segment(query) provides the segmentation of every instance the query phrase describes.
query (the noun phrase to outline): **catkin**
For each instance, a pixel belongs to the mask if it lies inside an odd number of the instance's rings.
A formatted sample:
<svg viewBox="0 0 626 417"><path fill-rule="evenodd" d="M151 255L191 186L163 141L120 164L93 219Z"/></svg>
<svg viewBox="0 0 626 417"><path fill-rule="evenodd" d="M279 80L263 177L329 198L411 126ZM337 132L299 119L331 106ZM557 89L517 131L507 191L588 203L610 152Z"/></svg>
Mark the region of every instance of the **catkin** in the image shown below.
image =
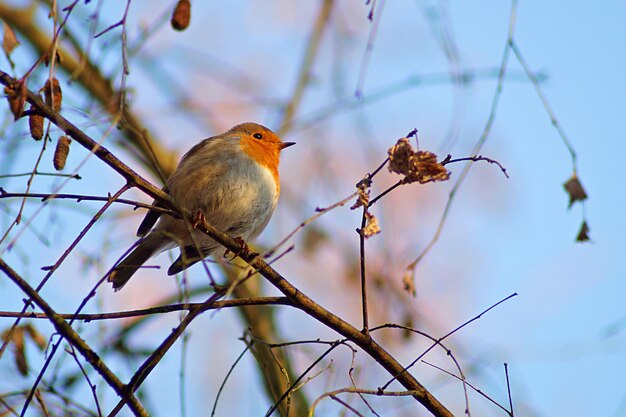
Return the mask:
<svg viewBox="0 0 626 417"><path fill-rule="evenodd" d="M179 0L175 8L171 19L171 23L172 27L176 30L181 31L185 30L189 26L190 20L190 9L191 5L189 0Z"/></svg>
<svg viewBox="0 0 626 417"><path fill-rule="evenodd" d="M45 101L47 105L52 107L55 112L59 112L61 108L62 98L62 92L61 88L57 79L53 77L53 78L47 80L43 88L45 96Z"/></svg>
<svg viewBox="0 0 626 417"><path fill-rule="evenodd" d="M62 136L58 139L53 159L53 163L54 167L58 172L64 169L69 151L69 147L72 140L66 136Z"/></svg>
<svg viewBox="0 0 626 417"><path fill-rule="evenodd" d="M43 138L44 128L44 117L38 114L31 113L29 116L29 125L30 133L33 139L38 141ZM32 105L30 108L30 112L36 111Z"/></svg>

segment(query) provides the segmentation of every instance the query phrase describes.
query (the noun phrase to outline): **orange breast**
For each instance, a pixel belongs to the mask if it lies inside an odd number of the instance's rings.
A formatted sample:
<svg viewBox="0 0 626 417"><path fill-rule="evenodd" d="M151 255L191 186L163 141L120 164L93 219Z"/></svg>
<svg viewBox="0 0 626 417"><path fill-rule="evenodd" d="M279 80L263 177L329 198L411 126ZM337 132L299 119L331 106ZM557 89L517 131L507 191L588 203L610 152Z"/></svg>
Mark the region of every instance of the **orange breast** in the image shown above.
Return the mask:
<svg viewBox="0 0 626 417"><path fill-rule="evenodd" d="M270 171L275 181L277 193L280 191L280 186L278 170L279 160L279 143L257 140L247 137L243 137L240 142L241 148L248 156L262 166L267 167Z"/></svg>

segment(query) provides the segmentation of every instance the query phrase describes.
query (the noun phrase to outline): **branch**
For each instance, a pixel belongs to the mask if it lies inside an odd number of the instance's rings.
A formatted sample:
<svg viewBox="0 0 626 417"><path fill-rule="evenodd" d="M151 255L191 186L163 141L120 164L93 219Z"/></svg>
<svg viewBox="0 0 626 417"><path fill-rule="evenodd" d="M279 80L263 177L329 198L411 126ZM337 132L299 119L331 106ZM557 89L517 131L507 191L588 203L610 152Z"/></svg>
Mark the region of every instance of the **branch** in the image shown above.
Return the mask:
<svg viewBox="0 0 626 417"><path fill-rule="evenodd" d="M289 282L255 253L242 249L241 243L204 220L195 228L204 233L233 253L235 253L263 276L301 310L313 318L347 338L360 347L392 375L397 376L397 380L408 390L413 392L413 397L435 416L453 416L448 410L394 358L368 335L364 334L353 326L316 303ZM27 101L37 108L42 114L70 136L117 172L131 184L157 200L157 202L179 214L184 219L192 219L192 212L179 206L173 198L140 176L104 147L97 144L89 137L43 102L38 96L27 90ZM11 85L17 81L0 70L0 84Z"/></svg>
<svg viewBox="0 0 626 417"><path fill-rule="evenodd" d="M196 309L191 310L180 323L152 354L148 357L135 373L129 382L127 388L130 393L135 392L175 342L180 337L191 322L210 306L214 304L220 297L224 296L225 291L221 291L214 294L210 297L200 306ZM120 401L108 417L114 417L123 408L124 404L128 402L128 397L122 397Z"/></svg>
<svg viewBox="0 0 626 417"><path fill-rule="evenodd" d="M453 163L464 161L471 161L475 162L480 161L485 161L491 164L496 164L507 178L510 178L506 170L500 162L491 158L486 157L481 155L477 155L469 157L458 158L452 159L451 155L447 155L447 156L444 160L439 163L444 166L448 164Z"/></svg>
<svg viewBox="0 0 626 417"><path fill-rule="evenodd" d="M5 263L3 259L0 259L0 269L26 294L33 300L35 304L45 312L58 333L80 352L85 359L101 376L116 393L125 401L136 416L148 417L148 413L134 395L127 391L127 386L122 383L117 377L105 364L100 358L74 330L71 326L52 309L31 286L14 271L10 266ZM26 407L31 398L29 397L24 407Z"/></svg>
<svg viewBox="0 0 626 417"><path fill-rule="evenodd" d="M110 196L105 197L101 196L94 196L74 194L60 194L52 193L54 194L36 193L13 193L7 192L0 186L0 199L11 198L40 198L42 202L53 199L67 199L76 200L77 202L88 201L102 201L106 202L110 201ZM134 206L136 208L144 208L165 214L173 215L177 215L170 210L164 209L155 205L148 204L132 200L119 198L112 202L117 203Z"/></svg>
<svg viewBox="0 0 626 417"><path fill-rule="evenodd" d="M511 48L510 46L513 40L517 11L517 0L513 0L510 13L509 21L508 36L503 53L499 70L497 85L492 100L490 112L480 137L472 150L472 155L477 155L489 137L496 115L499 105L500 98L503 90L505 76L507 72L509 59ZM449 194L448 200L442 214L433 237L422 251L407 267L407 271L414 271L417 265L426 255L437 242L443 231L447 218L455 199L456 194L467 176L472 165L471 163L467 163L464 167L453 187Z"/></svg>
<svg viewBox="0 0 626 417"><path fill-rule="evenodd" d="M203 311L214 310L223 308L247 306L272 305L282 305L293 306L293 303L285 297L261 297L250 299L240 299L217 301L214 304L206 306L205 303L184 303L161 306L143 309L105 313L96 313L92 314L86 313L76 314L60 313L56 315L63 319L72 320L81 320L87 323L92 321L139 317L181 311L190 311L199 310ZM27 312L23 313L19 312L4 311L0 311L0 317L31 319L51 319L47 313Z"/></svg>
<svg viewBox="0 0 626 417"><path fill-rule="evenodd" d="M57 65L69 74L93 97L99 102L103 109L114 115L121 111L121 126L127 139L122 145L130 148L142 163L149 169L157 174L162 170L166 176L176 168L177 158L175 153L161 146L159 142L151 139L146 127L142 125L138 117L125 106L120 105L121 92L114 89L111 81L105 77L87 55L77 50L76 54L58 45L57 50L63 58ZM52 40L36 21L35 16L26 9L14 8L0 2L0 17L25 36L40 56L48 54ZM65 26L64 31L70 30Z"/></svg>

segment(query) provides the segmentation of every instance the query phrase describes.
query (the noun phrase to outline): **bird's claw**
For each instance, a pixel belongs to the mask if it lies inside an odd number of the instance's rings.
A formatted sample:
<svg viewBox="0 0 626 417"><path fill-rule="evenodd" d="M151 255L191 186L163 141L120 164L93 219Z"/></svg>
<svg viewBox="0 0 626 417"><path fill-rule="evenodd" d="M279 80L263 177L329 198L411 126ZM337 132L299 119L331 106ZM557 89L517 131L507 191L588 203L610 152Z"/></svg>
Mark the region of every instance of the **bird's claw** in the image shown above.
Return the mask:
<svg viewBox="0 0 626 417"><path fill-rule="evenodd" d="M192 220L192 225L193 229L195 229L206 221L203 213L202 210L198 209L199 210L196 210L192 217L191 222Z"/></svg>
<svg viewBox="0 0 626 417"><path fill-rule="evenodd" d="M246 242L240 237L235 237L234 239L239 246L238 250L234 253L232 258L229 260L231 261L238 256L241 257L248 257L248 258L260 255L256 252L252 251ZM230 255L230 251L227 249L224 254L224 257L228 257Z"/></svg>

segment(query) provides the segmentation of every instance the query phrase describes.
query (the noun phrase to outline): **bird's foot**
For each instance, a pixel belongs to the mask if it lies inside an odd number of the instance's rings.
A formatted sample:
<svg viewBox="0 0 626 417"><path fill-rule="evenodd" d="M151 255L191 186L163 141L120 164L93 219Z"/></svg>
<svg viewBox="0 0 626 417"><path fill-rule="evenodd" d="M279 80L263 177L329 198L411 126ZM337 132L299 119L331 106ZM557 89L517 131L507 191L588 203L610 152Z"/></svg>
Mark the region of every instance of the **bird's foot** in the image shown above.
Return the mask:
<svg viewBox="0 0 626 417"><path fill-rule="evenodd" d="M204 214L201 209L197 209L193 215L191 220L193 229L195 229L199 226L204 223L206 219L205 220Z"/></svg>
<svg viewBox="0 0 626 417"><path fill-rule="evenodd" d="M259 253L252 251L246 242L240 237L235 237L234 239L239 246L238 250L234 253L232 258L230 259L231 261L238 256L244 258L244 257L249 259L259 255ZM228 250L226 250L223 257L228 257L232 253Z"/></svg>

